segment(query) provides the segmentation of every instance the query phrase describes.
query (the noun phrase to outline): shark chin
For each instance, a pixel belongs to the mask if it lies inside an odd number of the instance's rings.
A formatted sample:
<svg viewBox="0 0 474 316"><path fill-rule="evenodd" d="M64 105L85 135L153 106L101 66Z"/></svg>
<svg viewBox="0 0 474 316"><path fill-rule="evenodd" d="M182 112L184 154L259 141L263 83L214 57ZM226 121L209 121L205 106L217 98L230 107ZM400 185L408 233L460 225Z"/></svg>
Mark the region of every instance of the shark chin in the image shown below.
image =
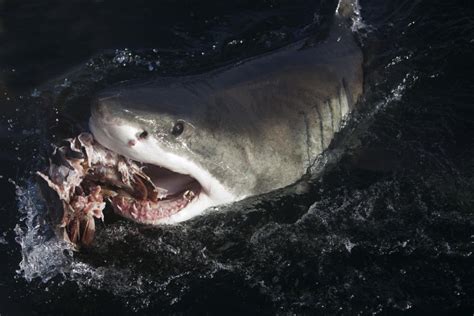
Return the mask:
<svg viewBox="0 0 474 316"><path fill-rule="evenodd" d="M182 222L204 213L206 209L215 206L230 203L245 198L245 196L237 196L233 194L206 170L194 162L188 157L181 156L166 150L164 145L155 137L143 137L143 130L139 128L116 119L109 121L99 118L95 115L91 115L89 122L89 127L96 141L106 148L118 154L142 164L146 170L150 170L151 175L159 173L158 185L164 186L171 194L187 192L192 192L193 196L188 202L184 203L173 202L173 211L168 212L170 215L152 216L145 215L147 211L137 212L136 207L120 201L113 203L116 213L137 222L145 224L174 224ZM160 207L160 214L167 214ZM142 216L136 214L144 214Z"/></svg>

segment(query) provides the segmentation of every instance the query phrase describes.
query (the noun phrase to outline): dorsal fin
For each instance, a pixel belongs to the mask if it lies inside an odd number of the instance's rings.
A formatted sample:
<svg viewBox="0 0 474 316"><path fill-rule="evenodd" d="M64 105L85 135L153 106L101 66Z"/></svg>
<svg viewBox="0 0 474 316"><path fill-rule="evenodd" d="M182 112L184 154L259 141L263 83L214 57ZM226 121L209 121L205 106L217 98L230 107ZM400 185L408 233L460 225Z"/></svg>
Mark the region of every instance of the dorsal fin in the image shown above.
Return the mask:
<svg viewBox="0 0 474 316"><path fill-rule="evenodd" d="M358 9L358 1L356 0L339 0L336 10L336 15L344 19L351 19L358 13L356 13Z"/></svg>

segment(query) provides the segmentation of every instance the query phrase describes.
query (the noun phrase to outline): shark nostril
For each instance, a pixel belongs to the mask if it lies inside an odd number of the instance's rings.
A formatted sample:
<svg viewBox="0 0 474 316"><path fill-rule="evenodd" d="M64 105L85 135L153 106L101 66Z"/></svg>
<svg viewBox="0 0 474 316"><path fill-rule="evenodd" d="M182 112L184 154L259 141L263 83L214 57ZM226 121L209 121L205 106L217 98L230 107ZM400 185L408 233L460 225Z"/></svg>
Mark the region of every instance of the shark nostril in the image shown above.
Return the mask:
<svg viewBox="0 0 474 316"><path fill-rule="evenodd" d="M138 139L146 139L148 136L148 132L145 130L138 135Z"/></svg>

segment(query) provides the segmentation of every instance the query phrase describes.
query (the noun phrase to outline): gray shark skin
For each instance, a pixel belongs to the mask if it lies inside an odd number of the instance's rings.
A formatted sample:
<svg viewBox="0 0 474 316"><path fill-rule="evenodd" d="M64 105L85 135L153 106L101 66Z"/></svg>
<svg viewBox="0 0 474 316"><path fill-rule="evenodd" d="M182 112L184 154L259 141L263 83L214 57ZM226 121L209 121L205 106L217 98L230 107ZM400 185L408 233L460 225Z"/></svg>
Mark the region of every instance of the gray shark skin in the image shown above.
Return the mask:
<svg viewBox="0 0 474 316"><path fill-rule="evenodd" d="M195 76L163 78L148 82L122 86L105 91L99 95L93 106L90 127L95 138L104 146L132 159L161 166L178 173L190 175L201 184L206 200L187 214L161 221L171 223L188 219L199 214L210 206L235 201L250 196L265 193L294 183L304 175L316 157L326 149L345 118L355 106L363 91L362 53L353 35L349 21L354 3L347 1L340 1L328 38L310 47L306 42L300 42L259 57L243 61L238 64ZM186 213L184 208L180 213Z"/></svg>

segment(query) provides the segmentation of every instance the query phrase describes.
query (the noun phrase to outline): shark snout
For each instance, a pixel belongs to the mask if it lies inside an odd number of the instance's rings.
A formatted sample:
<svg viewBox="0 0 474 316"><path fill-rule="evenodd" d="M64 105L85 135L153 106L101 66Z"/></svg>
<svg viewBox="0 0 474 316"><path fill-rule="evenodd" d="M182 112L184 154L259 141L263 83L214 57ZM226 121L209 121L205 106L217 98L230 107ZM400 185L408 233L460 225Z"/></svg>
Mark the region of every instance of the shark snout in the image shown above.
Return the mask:
<svg viewBox="0 0 474 316"><path fill-rule="evenodd" d="M133 114L128 110L121 106L117 99L118 96L113 96L98 98L91 103L91 110L90 127L94 135L101 134L105 135L109 138L128 147L133 147L149 138L150 133L146 126L142 126L135 120L133 120Z"/></svg>
<svg viewBox="0 0 474 316"><path fill-rule="evenodd" d="M97 98L92 102L91 107L91 117L95 120L104 124L118 124L120 125L124 123L124 121L119 114L120 111L116 104L116 102L107 98Z"/></svg>

